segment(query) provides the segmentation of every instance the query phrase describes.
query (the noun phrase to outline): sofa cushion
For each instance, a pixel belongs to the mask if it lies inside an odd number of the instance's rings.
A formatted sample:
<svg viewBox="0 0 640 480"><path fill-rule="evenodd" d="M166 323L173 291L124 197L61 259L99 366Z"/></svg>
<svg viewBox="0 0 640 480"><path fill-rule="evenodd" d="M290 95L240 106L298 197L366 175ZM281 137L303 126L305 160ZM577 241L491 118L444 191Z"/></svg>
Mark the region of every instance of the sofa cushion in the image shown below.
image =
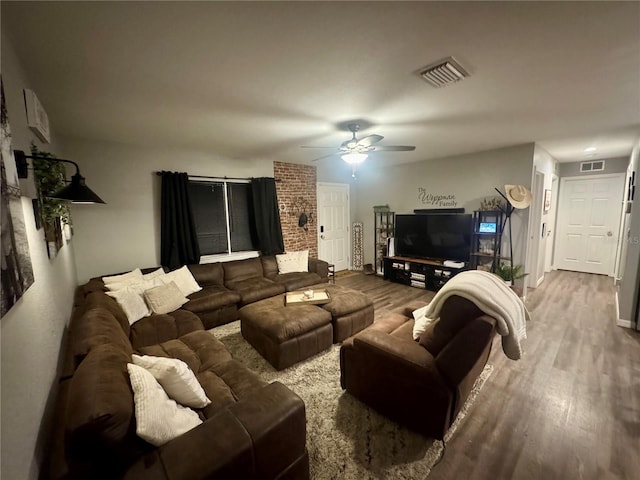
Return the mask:
<svg viewBox="0 0 640 480"><path fill-rule="evenodd" d="M117 275L107 276L102 277L102 280L105 285L116 284L121 284L125 285L130 282L135 281L142 279L142 271L138 268L137 268L129 272Z"/></svg>
<svg viewBox="0 0 640 480"><path fill-rule="evenodd" d="M196 412L177 403L169 397L163 388L150 372L144 368L133 364L128 364L128 371L134 395L136 426L136 434L156 447L160 446L203 423Z"/></svg>
<svg viewBox="0 0 640 480"><path fill-rule="evenodd" d="M244 365L236 360L231 359L227 361L218 363L200 371L197 375L198 379L208 396L212 400L211 404L203 409L202 412L207 419L214 416L220 409L252 396L269 383L250 370Z"/></svg>
<svg viewBox="0 0 640 480"><path fill-rule="evenodd" d="M204 329L201 321L194 313L184 310L177 310L168 314L154 314L148 317L142 319L131 326L130 338L132 347L137 350L145 346L158 344L169 340L178 338L190 332Z"/></svg>
<svg viewBox="0 0 640 480"><path fill-rule="evenodd" d="M189 302L182 308L196 313L214 310L241 302L241 294L234 292L223 286L217 285L207 285L200 291L188 296Z"/></svg>
<svg viewBox="0 0 640 480"><path fill-rule="evenodd" d="M263 269L263 273L266 278L273 279L278 275L278 267L275 255L268 255L266 256L261 256L260 258L262 265Z"/></svg>
<svg viewBox="0 0 640 480"><path fill-rule="evenodd" d="M166 273L163 267L160 267L156 269L153 269L147 273L144 273L144 270L142 276L143 280L150 280L155 278L160 277Z"/></svg>
<svg viewBox="0 0 640 480"><path fill-rule="evenodd" d="M308 272L308 249L303 251L291 252L276 255L276 260L279 274L283 274L297 272Z"/></svg>
<svg viewBox="0 0 640 480"><path fill-rule="evenodd" d="M241 305L245 305L286 292L284 285L276 283L263 277L252 277L244 280L227 282L226 285L232 290L240 294L241 296Z"/></svg>
<svg viewBox="0 0 640 480"><path fill-rule="evenodd" d="M166 341L159 344L143 347L138 350L140 354L161 357L168 357L180 359L188 365L191 370L195 373L208 369L217 364L231 360L231 355L223 344L211 334L203 330L189 333L178 338Z"/></svg>
<svg viewBox="0 0 640 480"><path fill-rule="evenodd" d="M70 352L73 358L73 363L77 367L89 353L93 349L102 345L109 345L128 355L132 354L132 347L129 339L121 327L120 323L112 313L107 309L103 307L94 307L85 311L84 314L76 318L71 326L69 339L70 345Z"/></svg>
<svg viewBox="0 0 640 480"><path fill-rule="evenodd" d="M140 349L140 354L176 358L184 361L195 374L201 386L212 403L202 410L204 416L208 418L212 416L222 408L250 395L267 384L264 380L237 361L232 359L231 355L224 345L212 333L204 331L197 331L183 336L177 339L146 347Z"/></svg>
<svg viewBox="0 0 640 480"><path fill-rule="evenodd" d="M126 315L118 304L115 299L107 295L102 291L95 291L86 295L85 304L85 311L95 307L102 307L109 311L118 321L121 327L127 336L129 336L130 329L130 325Z"/></svg>
<svg viewBox="0 0 640 480"><path fill-rule="evenodd" d="M134 403L126 365L131 359L131 355L112 345L102 345L93 349L78 368L73 376L69 387L65 426L69 456L93 463L95 468L118 469L149 450L149 445L138 437L135 432Z"/></svg>
<svg viewBox="0 0 640 480"><path fill-rule="evenodd" d="M428 326L424 333L420 337L420 344L430 352L435 357L439 354L442 349L448 344L455 335L474 319L484 314L474 303L460 296L454 295L446 300L441 309L439 319Z"/></svg>
<svg viewBox="0 0 640 480"><path fill-rule="evenodd" d="M165 357L157 357L145 355L141 356L133 354L132 359L134 364L143 368L150 372L162 387L170 398L185 406L195 408L202 408L211 403L201 386L192 370L182 361L178 359Z"/></svg>
<svg viewBox="0 0 640 480"><path fill-rule="evenodd" d="M160 314L165 314L176 310L189 301L183 294L173 280L167 284L160 285L144 291L144 299L147 305L149 306L153 313Z"/></svg>
<svg viewBox="0 0 640 480"><path fill-rule="evenodd" d="M198 284L203 287L214 285L224 285L224 271L221 263L217 262L216 263L188 265L188 267Z"/></svg>
<svg viewBox="0 0 640 480"><path fill-rule="evenodd" d="M242 281L254 278L263 278L263 273L262 264L259 257L247 259L231 261L222 263L224 271L224 277L225 285L229 286L230 283Z"/></svg>
<svg viewBox="0 0 640 480"><path fill-rule="evenodd" d="M144 317L148 316L151 312L142 295L135 289L125 287L118 290L107 292L107 295L115 299L120 307L124 312L127 317L129 323L132 324Z"/></svg>
<svg viewBox="0 0 640 480"><path fill-rule="evenodd" d="M295 273L279 274L271 279L275 282L285 286L286 291L290 291L299 289L320 283L322 279L318 274L311 272L293 272Z"/></svg>

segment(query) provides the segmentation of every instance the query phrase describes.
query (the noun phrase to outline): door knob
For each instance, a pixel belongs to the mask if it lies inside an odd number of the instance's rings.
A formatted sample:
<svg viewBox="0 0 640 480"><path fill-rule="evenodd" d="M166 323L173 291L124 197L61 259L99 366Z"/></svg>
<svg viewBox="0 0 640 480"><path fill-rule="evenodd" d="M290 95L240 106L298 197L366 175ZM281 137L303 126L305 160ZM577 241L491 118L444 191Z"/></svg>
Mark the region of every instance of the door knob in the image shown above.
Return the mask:
<svg viewBox="0 0 640 480"><path fill-rule="evenodd" d="M324 237L326 236L322 235L319 237L324 240L326 238Z"/></svg>
<svg viewBox="0 0 640 480"><path fill-rule="evenodd" d="M613 231L608 231L607 234L608 237L611 237L613 235L612 232Z"/></svg>

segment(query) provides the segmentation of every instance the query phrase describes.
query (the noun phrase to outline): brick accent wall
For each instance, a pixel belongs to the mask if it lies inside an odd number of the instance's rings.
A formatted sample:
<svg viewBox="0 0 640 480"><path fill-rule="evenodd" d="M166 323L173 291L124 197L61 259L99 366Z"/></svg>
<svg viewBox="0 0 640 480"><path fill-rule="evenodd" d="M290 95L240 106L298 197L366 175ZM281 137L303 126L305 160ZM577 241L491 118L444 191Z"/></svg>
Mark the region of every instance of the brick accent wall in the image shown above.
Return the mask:
<svg viewBox="0 0 640 480"><path fill-rule="evenodd" d="M316 167L312 166L279 162L274 162L274 177L276 181L276 189L278 198L285 250L292 251L309 250L309 256L317 259L317 192L316 186L317 176ZM306 229L298 226L299 216L299 211L304 211L309 219Z"/></svg>

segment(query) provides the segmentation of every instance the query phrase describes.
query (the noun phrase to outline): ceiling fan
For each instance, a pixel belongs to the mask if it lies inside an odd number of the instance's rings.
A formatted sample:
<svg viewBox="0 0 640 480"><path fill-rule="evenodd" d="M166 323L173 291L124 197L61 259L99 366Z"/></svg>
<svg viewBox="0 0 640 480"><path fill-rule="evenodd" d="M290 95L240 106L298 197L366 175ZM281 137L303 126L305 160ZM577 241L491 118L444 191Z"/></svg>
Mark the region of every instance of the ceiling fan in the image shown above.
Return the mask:
<svg viewBox="0 0 640 480"><path fill-rule="evenodd" d="M340 155L343 160L350 164L358 164L367 159L369 153L381 151L411 151L415 150L416 146L388 145L375 145L385 137L376 134L372 134L358 139L356 133L360 130L360 125L356 123L348 124L348 128L352 135L351 139L343 142L335 152L312 160L316 161L336 155ZM325 147L303 146L301 148L335 148L333 147Z"/></svg>

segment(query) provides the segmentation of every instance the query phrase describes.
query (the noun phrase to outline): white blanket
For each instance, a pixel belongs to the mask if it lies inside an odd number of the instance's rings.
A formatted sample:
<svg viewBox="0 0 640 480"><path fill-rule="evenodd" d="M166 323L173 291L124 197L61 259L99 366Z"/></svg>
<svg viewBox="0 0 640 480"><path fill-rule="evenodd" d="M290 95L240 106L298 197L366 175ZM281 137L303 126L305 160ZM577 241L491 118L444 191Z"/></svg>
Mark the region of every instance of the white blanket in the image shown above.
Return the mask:
<svg viewBox="0 0 640 480"><path fill-rule="evenodd" d="M526 337L526 321L530 319L529 313L521 300L514 291L505 284L503 280L491 273L477 270L472 270L460 273L447 282L444 286L435 296L424 313L425 319L416 320L414 328L414 338L418 338L429 323L439 317L440 310L446 299L453 295L457 295L471 301L486 314L495 318L497 322L497 331L502 337L502 344L503 350L507 357L514 360L521 359L523 352L521 343Z"/></svg>

